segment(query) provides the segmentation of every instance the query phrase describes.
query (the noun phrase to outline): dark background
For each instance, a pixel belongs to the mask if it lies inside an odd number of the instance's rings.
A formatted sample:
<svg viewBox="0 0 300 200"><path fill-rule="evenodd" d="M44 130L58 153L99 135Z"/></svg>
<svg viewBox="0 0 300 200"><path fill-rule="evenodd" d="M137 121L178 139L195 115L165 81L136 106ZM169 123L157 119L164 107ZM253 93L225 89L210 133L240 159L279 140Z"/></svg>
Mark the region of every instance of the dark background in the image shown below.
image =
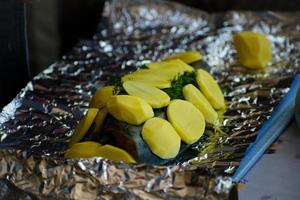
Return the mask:
<svg viewBox="0 0 300 200"><path fill-rule="evenodd" d="M98 22L101 16L101 12L104 2L103 0L10 0L0 0L0 110L5 105L11 101L14 96L19 92L32 77L44 69L71 49L80 38L90 38L96 30ZM219 0L176 0L176 1L211 12L233 10L262 10L293 11L300 10L300 0Z"/></svg>

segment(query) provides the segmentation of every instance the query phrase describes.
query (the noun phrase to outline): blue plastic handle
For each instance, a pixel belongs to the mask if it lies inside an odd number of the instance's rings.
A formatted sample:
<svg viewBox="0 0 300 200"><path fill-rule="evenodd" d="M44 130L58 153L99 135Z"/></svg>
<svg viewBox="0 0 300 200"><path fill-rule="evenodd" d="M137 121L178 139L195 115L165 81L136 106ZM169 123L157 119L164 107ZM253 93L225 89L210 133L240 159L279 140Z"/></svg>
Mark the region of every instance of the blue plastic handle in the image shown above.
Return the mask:
<svg viewBox="0 0 300 200"><path fill-rule="evenodd" d="M273 112L270 118L264 123L262 127L259 131L256 141L247 149L245 157L242 160L239 167L231 179L235 182L239 182L248 172L255 164L268 148L279 136L288 125L293 118L294 115L295 103L297 92L300 86L300 76L298 73L295 77L292 83L289 91L283 98Z"/></svg>

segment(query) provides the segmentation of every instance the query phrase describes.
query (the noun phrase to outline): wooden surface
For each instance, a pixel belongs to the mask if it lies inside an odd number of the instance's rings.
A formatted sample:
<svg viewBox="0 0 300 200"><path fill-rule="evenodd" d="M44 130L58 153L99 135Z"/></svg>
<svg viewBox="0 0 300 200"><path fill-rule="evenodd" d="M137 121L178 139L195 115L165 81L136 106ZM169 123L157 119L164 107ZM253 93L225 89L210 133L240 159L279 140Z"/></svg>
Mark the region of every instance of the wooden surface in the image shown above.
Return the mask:
<svg viewBox="0 0 300 200"><path fill-rule="evenodd" d="M263 156L260 160L248 174L245 178L246 182L246 185L241 185L239 192L239 200L300 200L300 191L299 187L300 183L300 128L297 127L294 121L288 128L281 136L279 139L279 143L276 153L272 154L267 154Z"/></svg>

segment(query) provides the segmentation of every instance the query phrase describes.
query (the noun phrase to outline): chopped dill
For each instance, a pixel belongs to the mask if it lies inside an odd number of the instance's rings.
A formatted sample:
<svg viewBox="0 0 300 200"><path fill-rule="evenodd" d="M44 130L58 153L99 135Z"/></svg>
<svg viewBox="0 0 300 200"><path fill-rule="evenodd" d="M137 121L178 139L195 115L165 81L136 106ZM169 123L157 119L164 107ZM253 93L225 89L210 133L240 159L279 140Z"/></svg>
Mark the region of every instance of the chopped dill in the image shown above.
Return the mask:
<svg viewBox="0 0 300 200"><path fill-rule="evenodd" d="M194 84L195 82L195 78L194 80L195 74L194 72L184 72L184 74L180 75L171 82L171 87L163 90L169 95L171 99L184 99L182 92L182 89L185 85L190 84Z"/></svg>

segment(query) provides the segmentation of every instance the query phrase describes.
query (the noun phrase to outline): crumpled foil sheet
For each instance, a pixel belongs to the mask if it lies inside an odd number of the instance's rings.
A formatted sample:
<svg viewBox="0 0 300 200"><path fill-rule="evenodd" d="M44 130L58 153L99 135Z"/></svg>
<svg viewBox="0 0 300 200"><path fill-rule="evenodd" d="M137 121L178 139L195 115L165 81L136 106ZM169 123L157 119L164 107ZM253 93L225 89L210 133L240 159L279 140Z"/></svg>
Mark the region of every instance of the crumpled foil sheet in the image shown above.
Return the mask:
<svg viewBox="0 0 300 200"><path fill-rule="evenodd" d="M193 199L227 199L233 185L227 175L231 175L239 164L249 144L255 140L258 130L264 121L268 119L277 103L288 90L294 74L299 73L300 41L300 13L248 12L233 12L211 14L167 1L113 0L107 2L99 28L93 39L79 42L72 51L33 79L0 114L0 176L25 192L19 199L37 198L44 199L170 199L188 198ZM112 79L133 70L145 61L156 60L170 54L191 49L199 50L205 57L201 66L209 70L219 82L224 91L228 106L228 110L221 128L227 135L210 136L205 144L196 147L203 152L199 156L180 165L169 166L131 165L116 163L99 158L78 160L65 160L62 156L74 128L87 109L89 101L94 91ZM248 71L237 64L236 53L232 45L232 33L247 30L264 32L272 43L273 51L272 63L263 71Z"/></svg>
<svg viewBox="0 0 300 200"><path fill-rule="evenodd" d="M92 159L86 159L78 161L62 161L49 158L39 158L28 157L24 152L6 151L0 152L2 169L0 171L0 176L4 176L15 183L19 187L36 195L42 199L74 199L177 199L181 197L192 199L227 199L231 185L231 179L222 177L211 177L206 175L199 171L185 171L180 166L176 166L162 167L164 166L131 165L119 163L113 163L108 161L104 161L100 158Z"/></svg>

